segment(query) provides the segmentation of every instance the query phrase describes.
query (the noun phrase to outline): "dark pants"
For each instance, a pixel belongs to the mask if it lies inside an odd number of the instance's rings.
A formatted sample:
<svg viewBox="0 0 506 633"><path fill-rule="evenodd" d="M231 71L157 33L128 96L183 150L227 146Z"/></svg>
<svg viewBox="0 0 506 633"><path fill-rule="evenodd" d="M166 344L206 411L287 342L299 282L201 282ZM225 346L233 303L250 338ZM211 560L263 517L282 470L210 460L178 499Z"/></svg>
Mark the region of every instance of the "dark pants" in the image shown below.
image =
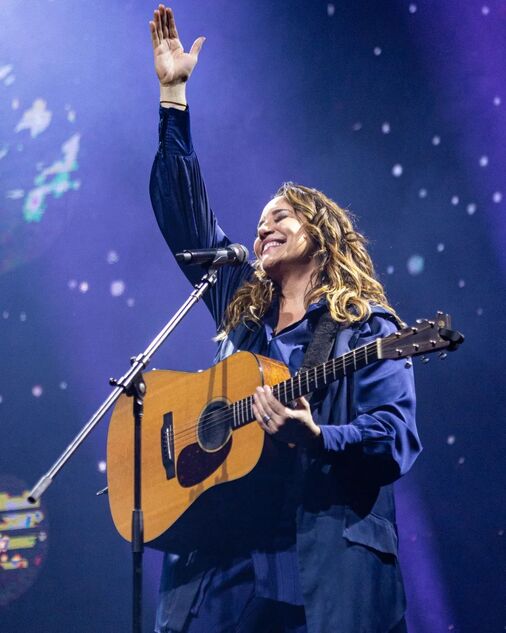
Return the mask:
<svg viewBox="0 0 506 633"><path fill-rule="evenodd" d="M233 567L233 573L215 573L198 597L182 633L307 633L304 607L289 604L255 596L255 588L251 565L245 560L244 563ZM387 633L408 633L404 619Z"/></svg>

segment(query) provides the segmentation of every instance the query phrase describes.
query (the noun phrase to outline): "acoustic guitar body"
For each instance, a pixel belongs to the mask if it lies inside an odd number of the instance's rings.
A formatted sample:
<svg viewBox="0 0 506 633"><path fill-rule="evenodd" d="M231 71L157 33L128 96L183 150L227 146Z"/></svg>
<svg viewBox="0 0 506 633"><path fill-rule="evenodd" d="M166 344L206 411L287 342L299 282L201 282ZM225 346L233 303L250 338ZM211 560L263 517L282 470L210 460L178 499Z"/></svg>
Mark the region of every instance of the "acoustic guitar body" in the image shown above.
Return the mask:
<svg viewBox="0 0 506 633"><path fill-rule="evenodd" d="M264 452L265 434L256 423L240 425L242 411L233 409L236 424L222 421L219 413L227 406L251 396L259 385L274 385L289 378L289 371L284 364L247 352L239 352L207 370L196 373L154 370L144 374L147 389L142 424L142 507L144 518L144 542L155 549L190 549L197 540L219 530L219 525L210 525L221 520L218 516L220 509L230 518L230 508L223 508L222 485L243 478L255 468ZM113 520L118 531L127 540L131 540L131 526L133 502L133 467L134 429L131 399L123 395L118 401L110 421L107 444L107 465L109 500Z"/></svg>

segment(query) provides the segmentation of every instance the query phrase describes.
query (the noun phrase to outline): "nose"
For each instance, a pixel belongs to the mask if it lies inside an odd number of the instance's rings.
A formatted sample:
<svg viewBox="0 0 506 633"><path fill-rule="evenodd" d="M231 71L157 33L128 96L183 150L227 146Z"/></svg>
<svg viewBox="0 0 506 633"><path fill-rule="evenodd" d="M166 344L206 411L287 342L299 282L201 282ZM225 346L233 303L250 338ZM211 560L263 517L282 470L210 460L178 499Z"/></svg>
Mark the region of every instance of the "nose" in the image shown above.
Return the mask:
<svg viewBox="0 0 506 633"><path fill-rule="evenodd" d="M263 240L266 237L273 232L273 230L270 225L265 219L259 226L258 229L258 235L259 239Z"/></svg>

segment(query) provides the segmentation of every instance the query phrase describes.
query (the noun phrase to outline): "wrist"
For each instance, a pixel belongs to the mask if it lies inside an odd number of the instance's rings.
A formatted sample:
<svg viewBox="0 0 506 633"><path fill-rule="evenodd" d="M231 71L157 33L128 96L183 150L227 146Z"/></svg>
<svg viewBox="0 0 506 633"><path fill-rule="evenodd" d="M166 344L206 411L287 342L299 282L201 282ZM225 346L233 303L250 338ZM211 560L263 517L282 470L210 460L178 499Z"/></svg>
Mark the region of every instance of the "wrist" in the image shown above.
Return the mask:
<svg viewBox="0 0 506 633"><path fill-rule="evenodd" d="M165 86L160 84L160 101L168 101L172 103L161 103L162 107L172 107L183 110L185 109L187 104L186 95L186 83L181 83L181 84Z"/></svg>

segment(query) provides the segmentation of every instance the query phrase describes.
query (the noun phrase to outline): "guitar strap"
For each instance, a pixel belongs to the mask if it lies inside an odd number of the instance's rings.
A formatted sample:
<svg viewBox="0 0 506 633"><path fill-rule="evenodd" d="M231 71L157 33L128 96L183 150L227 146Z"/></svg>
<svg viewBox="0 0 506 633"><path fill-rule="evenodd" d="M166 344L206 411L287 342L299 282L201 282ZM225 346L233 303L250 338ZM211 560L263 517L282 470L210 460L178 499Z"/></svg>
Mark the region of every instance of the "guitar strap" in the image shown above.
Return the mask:
<svg viewBox="0 0 506 633"><path fill-rule="evenodd" d="M332 318L327 308L323 310L320 310L312 337L306 350L299 372L307 370L315 366L323 363L329 359L340 325ZM314 400L318 400L317 391L307 395L307 399L314 404Z"/></svg>

